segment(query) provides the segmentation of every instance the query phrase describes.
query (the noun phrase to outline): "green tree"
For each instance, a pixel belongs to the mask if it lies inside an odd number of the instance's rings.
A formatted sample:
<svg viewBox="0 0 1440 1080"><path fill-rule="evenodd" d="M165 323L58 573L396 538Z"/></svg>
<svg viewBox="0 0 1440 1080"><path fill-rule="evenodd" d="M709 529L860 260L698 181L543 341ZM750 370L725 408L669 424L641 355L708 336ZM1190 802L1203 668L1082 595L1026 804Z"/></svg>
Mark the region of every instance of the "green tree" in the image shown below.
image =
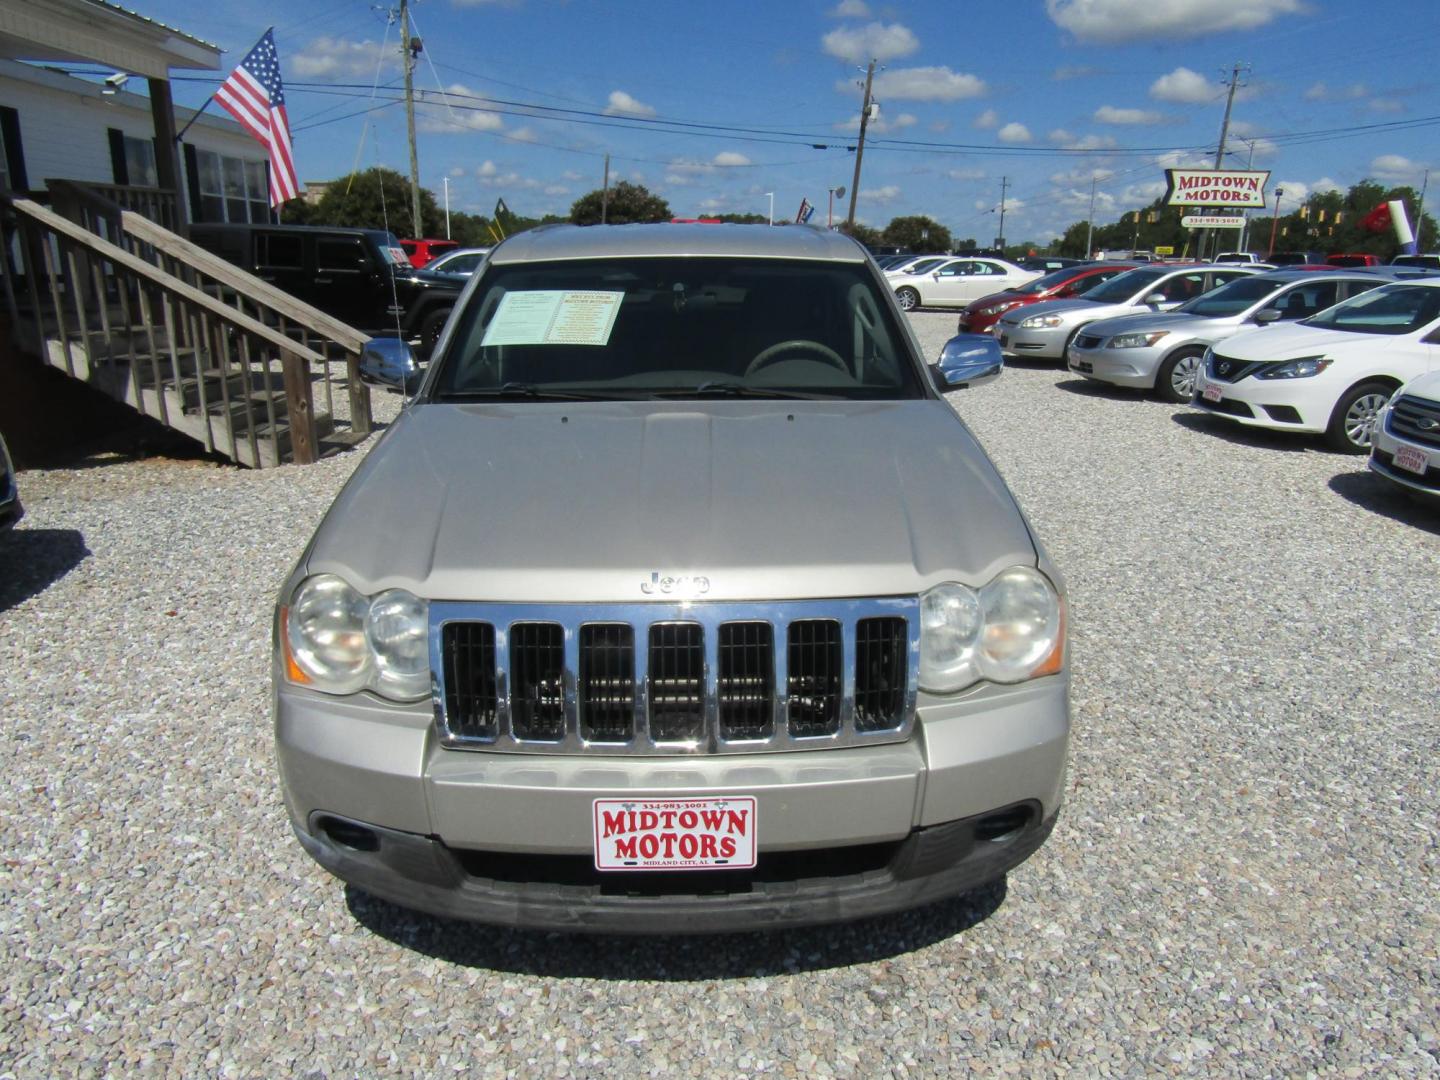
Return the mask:
<svg viewBox="0 0 1440 1080"><path fill-rule="evenodd" d="M842 223L837 229L847 234L860 243L868 248L873 248L884 243L881 232L869 226L857 222L848 228Z"/></svg>
<svg viewBox="0 0 1440 1080"><path fill-rule="evenodd" d="M421 222L418 231L412 220L409 181L395 170L376 167L332 182L311 212L309 224L378 229L387 228L400 237L435 237L444 235L443 212L438 208L433 194L424 188L420 190Z"/></svg>
<svg viewBox="0 0 1440 1080"><path fill-rule="evenodd" d="M609 190L606 218L608 224L646 223L668 221L673 215L667 202L641 185L632 184L627 181L620 181ZM569 220L578 225L600 224L604 191L596 189L576 200L571 209Z"/></svg>
<svg viewBox="0 0 1440 1080"><path fill-rule="evenodd" d="M766 224L768 220L767 216L751 213L740 214L736 213L713 215L716 220L727 223L752 224Z"/></svg>
<svg viewBox="0 0 1440 1080"><path fill-rule="evenodd" d="M949 229L927 216L918 215L893 218L881 234L883 244L905 247L916 253L944 253L951 249L951 237Z"/></svg>

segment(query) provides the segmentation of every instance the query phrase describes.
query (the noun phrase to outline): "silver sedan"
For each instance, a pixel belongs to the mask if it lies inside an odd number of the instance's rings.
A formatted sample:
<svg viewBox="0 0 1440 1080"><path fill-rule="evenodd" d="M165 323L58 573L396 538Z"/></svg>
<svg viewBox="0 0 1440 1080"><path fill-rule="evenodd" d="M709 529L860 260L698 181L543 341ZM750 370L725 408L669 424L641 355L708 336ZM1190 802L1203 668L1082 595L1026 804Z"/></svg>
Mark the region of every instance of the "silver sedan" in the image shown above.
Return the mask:
<svg viewBox="0 0 1440 1080"><path fill-rule="evenodd" d="M1344 299L1385 283L1386 278L1372 273L1283 270L1242 278L1190 301L1172 312L1134 315L1091 322L1070 343L1067 353L1068 369L1087 378L1127 387L1155 390L1163 399L1179 403L1188 402L1194 394L1196 377L1206 348L1243 330L1280 321L1293 321L1313 315Z"/></svg>

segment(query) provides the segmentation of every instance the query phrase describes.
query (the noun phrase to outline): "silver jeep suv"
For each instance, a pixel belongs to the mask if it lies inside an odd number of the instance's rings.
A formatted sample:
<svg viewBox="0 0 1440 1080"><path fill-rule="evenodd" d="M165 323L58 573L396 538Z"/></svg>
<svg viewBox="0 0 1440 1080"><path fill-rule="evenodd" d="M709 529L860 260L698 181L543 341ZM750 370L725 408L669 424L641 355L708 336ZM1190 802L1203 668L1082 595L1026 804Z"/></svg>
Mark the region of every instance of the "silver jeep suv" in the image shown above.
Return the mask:
<svg viewBox="0 0 1440 1080"><path fill-rule="evenodd" d="M505 925L634 933L709 932L843 920L949 897L1000 877L1044 843L1060 806L1069 728L1063 585L994 466L942 394L1000 374L999 350L988 337L956 337L931 367L865 250L845 237L803 227L672 225L534 229L498 245L464 292L417 393L339 495L280 593L275 624L274 721L289 817L305 850L338 877L402 906ZM402 342L375 340L362 362L373 378L405 381L414 366Z"/></svg>

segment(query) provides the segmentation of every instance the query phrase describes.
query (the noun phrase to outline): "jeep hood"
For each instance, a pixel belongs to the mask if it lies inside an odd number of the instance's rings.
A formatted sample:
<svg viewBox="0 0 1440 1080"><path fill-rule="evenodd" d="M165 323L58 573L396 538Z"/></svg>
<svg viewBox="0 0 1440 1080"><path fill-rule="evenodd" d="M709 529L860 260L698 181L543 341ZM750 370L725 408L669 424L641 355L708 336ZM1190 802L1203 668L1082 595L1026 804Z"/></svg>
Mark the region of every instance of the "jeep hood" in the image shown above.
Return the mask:
<svg viewBox="0 0 1440 1080"><path fill-rule="evenodd" d="M971 434L944 400L890 402L779 401L420 404L406 410L359 467L316 532L304 570L336 573L365 593L401 586L429 599L555 602L638 601L653 575L708 578L706 599L753 600L913 594L943 580L982 584L1007 565L1037 563L1034 543L1012 496Z"/></svg>

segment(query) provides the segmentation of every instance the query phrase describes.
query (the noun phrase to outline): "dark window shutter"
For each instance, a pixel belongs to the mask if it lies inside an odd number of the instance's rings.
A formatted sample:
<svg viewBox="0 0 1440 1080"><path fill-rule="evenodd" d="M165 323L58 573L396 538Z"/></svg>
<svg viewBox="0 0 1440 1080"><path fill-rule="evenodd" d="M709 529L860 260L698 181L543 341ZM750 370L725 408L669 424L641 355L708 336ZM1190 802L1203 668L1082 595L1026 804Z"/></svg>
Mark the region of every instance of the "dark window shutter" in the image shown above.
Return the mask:
<svg viewBox="0 0 1440 1080"><path fill-rule="evenodd" d="M29 190L22 145L18 111L9 107L0 107L0 135L3 139L6 159L6 165L12 190L19 192L25 192Z"/></svg>
<svg viewBox="0 0 1440 1080"><path fill-rule="evenodd" d="M107 131L112 168L113 183L124 186L129 184L128 169L125 153L124 140L124 134L120 129L110 128Z"/></svg>
<svg viewBox="0 0 1440 1080"><path fill-rule="evenodd" d="M199 187L197 154L194 146L182 143L183 151L187 193L190 207L190 220L197 223L205 220Z"/></svg>

